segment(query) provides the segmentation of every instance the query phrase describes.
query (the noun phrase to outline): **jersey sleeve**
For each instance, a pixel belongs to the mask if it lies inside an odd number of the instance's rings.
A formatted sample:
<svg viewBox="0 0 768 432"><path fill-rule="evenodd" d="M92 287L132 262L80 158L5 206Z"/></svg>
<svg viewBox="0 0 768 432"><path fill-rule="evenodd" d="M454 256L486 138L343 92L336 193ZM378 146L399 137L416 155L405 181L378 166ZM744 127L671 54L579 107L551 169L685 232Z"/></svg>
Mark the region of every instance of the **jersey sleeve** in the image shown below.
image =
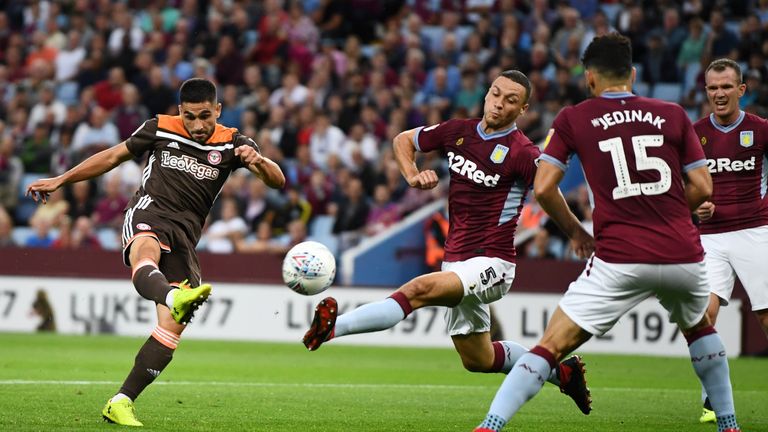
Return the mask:
<svg viewBox="0 0 768 432"><path fill-rule="evenodd" d="M429 126L416 128L416 133L414 139L414 143L417 150L421 152L429 152L443 147L448 142L447 137L452 134L457 123L455 120L448 120L448 121Z"/></svg>
<svg viewBox="0 0 768 432"><path fill-rule="evenodd" d="M126 145L130 153L137 157L141 157L145 152L154 150L154 148L156 141L156 134L158 127L158 120L155 118L145 121L126 141Z"/></svg>
<svg viewBox="0 0 768 432"><path fill-rule="evenodd" d="M572 153L576 150L573 148L574 138L568 118L570 107L562 110L555 119L545 141L543 154L540 156L540 160L546 161L555 165L565 172Z"/></svg>
<svg viewBox="0 0 768 432"><path fill-rule="evenodd" d="M256 142L251 138L237 132L233 141L235 149L241 146L248 146L254 148L260 155L261 153L260 148ZM234 169L236 169L244 166L241 159L237 156L234 160Z"/></svg>
<svg viewBox="0 0 768 432"><path fill-rule="evenodd" d="M517 170L518 177L522 179L530 186L533 182L535 177L538 164L538 161L542 154L538 147L531 144L530 146L526 146L521 153L517 163L516 172Z"/></svg>
<svg viewBox="0 0 768 432"><path fill-rule="evenodd" d="M690 120L682 109L679 110L682 112L681 119L681 123L683 131L682 135L681 158L680 158L684 172L707 165L706 157L697 134Z"/></svg>

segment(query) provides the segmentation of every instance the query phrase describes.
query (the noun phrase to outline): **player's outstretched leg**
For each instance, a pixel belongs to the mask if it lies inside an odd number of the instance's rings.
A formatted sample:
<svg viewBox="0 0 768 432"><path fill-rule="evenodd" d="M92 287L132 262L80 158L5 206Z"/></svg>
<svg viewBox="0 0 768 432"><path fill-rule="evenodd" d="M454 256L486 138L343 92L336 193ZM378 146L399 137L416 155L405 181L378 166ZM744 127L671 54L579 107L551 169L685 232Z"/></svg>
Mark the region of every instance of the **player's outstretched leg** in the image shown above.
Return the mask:
<svg viewBox="0 0 768 432"><path fill-rule="evenodd" d="M105 421L125 426L144 426L137 418L133 402L128 398L123 398L113 402L113 399L108 400L102 411L102 416Z"/></svg>
<svg viewBox="0 0 768 432"><path fill-rule="evenodd" d="M188 324L192 318L196 310L204 303L205 303L210 295L212 287L210 284L204 284L192 289L186 279L179 284L179 288L172 291L173 303L168 305L171 311L171 315L176 322L180 324Z"/></svg>
<svg viewBox="0 0 768 432"><path fill-rule="evenodd" d="M311 351L318 349L322 343L333 337L333 331L335 327L338 312L337 301L332 297L327 297L316 306L313 321L309 329L305 334L303 338L304 345Z"/></svg>
<svg viewBox="0 0 768 432"><path fill-rule="evenodd" d="M303 343L310 351L314 351L323 343L333 338L346 335L379 331L391 328L408 316L413 310L406 295L398 291L384 300L363 305L349 312L337 317L338 311L336 300L329 297L320 302L316 308L314 318L310 328L306 333L303 339Z"/></svg>
<svg viewBox="0 0 768 432"><path fill-rule="evenodd" d="M740 430L737 423L727 360L724 346L713 326L707 325L692 332L688 331L684 333L687 341L693 367L696 373L705 389L714 411L719 432L736 432Z"/></svg>

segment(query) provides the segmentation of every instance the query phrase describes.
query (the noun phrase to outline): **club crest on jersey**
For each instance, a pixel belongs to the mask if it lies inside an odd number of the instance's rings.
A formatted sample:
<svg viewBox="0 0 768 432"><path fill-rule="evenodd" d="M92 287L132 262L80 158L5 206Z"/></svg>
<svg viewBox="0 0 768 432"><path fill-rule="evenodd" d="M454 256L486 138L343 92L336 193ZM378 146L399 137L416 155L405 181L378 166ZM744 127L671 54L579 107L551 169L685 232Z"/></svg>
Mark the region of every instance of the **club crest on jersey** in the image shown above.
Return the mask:
<svg viewBox="0 0 768 432"><path fill-rule="evenodd" d="M136 228L142 231L149 231L152 229L151 226L145 223L138 223L136 226Z"/></svg>
<svg viewBox="0 0 768 432"><path fill-rule="evenodd" d="M217 165L221 162L222 158L221 154L218 150L213 150L208 153L207 158L209 162L213 165Z"/></svg>
<svg viewBox="0 0 768 432"><path fill-rule="evenodd" d="M500 144L497 144L490 156L491 161L497 164L501 164L504 160L506 156L509 151L509 148Z"/></svg>
<svg viewBox="0 0 768 432"><path fill-rule="evenodd" d="M753 131L741 131L740 134L740 145L743 147L747 148L752 146L754 142L753 135Z"/></svg>

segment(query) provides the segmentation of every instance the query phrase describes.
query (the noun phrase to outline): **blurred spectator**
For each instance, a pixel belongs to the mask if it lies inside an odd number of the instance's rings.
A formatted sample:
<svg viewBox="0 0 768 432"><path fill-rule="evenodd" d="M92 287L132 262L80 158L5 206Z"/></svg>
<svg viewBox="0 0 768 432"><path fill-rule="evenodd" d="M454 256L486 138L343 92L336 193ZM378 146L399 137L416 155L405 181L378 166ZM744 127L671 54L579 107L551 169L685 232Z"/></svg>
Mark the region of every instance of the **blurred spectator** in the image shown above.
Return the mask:
<svg viewBox="0 0 768 432"><path fill-rule="evenodd" d="M221 124L239 129L242 129L241 119L242 115L245 110L238 103L238 88L234 85L227 85L223 87L222 102L222 106L221 113L218 120Z"/></svg>
<svg viewBox="0 0 768 432"><path fill-rule="evenodd" d="M400 215L398 205L391 201L391 196L389 188L384 184L377 184L374 189L373 198L373 202L370 208L366 221L365 231L368 236L373 236L387 229L387 228L400 220Z"/></svg>
<svg viewBox="0 0 768 432"><path fill-rule="evenodd" d="M674 57L669 57L672 51L666 48L664 40L660 34L652 34L648 39L647 47L648 47L646 56L642 63L642 81L652 84L663 82L667 83L672 82L676 82L678 79L677 67L675 65Z"/></svg>
<svg viewBox="0 0 768 432"><path fill-rule="evenodd" d="M267 187L261 180L255 177L251 177L248 181L247 188L247 195L245 199L244 210L243 215L248 227L250 227L249 231L256 232L258 227L261 222L267 220L268 224L271 224L271 215L272 207L270 202L267 197Z"/></svg>
<svg viewBox="0 0 768 432"><path fill-rule="evenodd" d="M697 64L702 61L702 56L707 44L708 37L704 30L704 26L702 20L697 17L693 17L688 24L689 29L687 38L683 42L677 58L677 63L683 72L692 64Z"/></svg>
<svg viewBox="0 0 768 432"><path fill-rule="evenodd" d="M73 136L71 148L78 156L78 160L119 143L120 139L118 128L109 119L108 114L100 105L92 108L89 121L80 124L75 131Z"/></svg>
<svg viewBox="0 0 768 432"><path fill-rule="evenodd" d="M83 61L86 55L86 51L82 43L82 34L77 30L73 29L68 32L66 46L59 50L55 59L56 73L55 77L57 82L62 82L72 80L75 76L77 72L79 64Z"/></svg>
<svg viewBox="0 0 768 432"><path fill-rule="evenodd" d="M346 232L356 232L364 228L367 218L369 210L369 206L365 197L362 182L357 178L352 177L349 181L344 191L344 196L340 201L333 215L335 216L335 222L332 230L334 234L338 234Z"/></svg>
<svg viewBox="0 0 768 432"><path fill-rule="evenodd" d="M146 107L140 103L140 95L136 86L130 83L127 83L122 86L122 99L121 103L116 109L113 114L114 121L119 133L119 140L122 141L130 137L142 124L149 117L149 113Z"/></svg>
<svg viewBox="0 0 768 432"><path fill-rule="evenodd" d="M117 174L104 178L104 196L99 199L96 204L93 215L93 219L96 226L100 228L105 227L120 229L123 223L123 212L128 202L127 198L123 193L121 179Z"/></svg>
<svg viewBox="0 0 768 432"><path fill-rule="evenodd" d="M288 224L287 231L285 234L275 239L271 245L270 252L285 254L289 249L297 244L307 240L307 225L302 219L294 219Z"/></svg>
<svg viewBox="0 0 768 432"><path fill-rule="evenodd" d="M25 139L19 155L24 165L25 171L29 173L39 173L44 174L50 172L51 166L51 158L53 151L49 136L49 129L45 124L39 123L34 129L31 135Z"/></svg>
<svg viewBox="0 0 768 432"><path fill-rule="evenodd" d="M537 230L534 235L533 238L526 248L526 255L528 258L547 259L553 259L555 258L554 254L550 251L550 242L548 230L542 228Z"/></svg>
<svg viewBox="0 0 768 432"><path fill-rule="evenodd" d="M214 253L231 253L235 250L233 240L244 236L248 230L245 221L239 215L239 210L236 202L232 199L223 199L221 207L221 219L214 221L208 228L206 233L207 241L207 251Z"/></svg>
<svg viewBox="0 0 768 432"><path fill-rule="evenodd" d="M345 135L340 128L330 123L328 116L322 112L317 115L310 139L309 146L311 161L321 169L326 169L328 164L328 159L330 155L338 155L345 139Z"/></svg>
<svg viewBox="0 0 768 432"><path fill-rule="evenodd" d="M150 115L153 116L160 114L168 114L173 111L176 104L176 93L170 86L165 83L163 76L163 70L158 65L150 68L148 86L141 89L141 99L148 110Z"/></svg>
<svg viewBox="0 0 768 432"><path fill-rule="evenodd" d="M93 229L93 224L90 218L86 216L80 216L72 224L72 220L68 217L64 218L61 223L59 233L56 239L51 243L51 247L57 249L100 249L101 245Z"/></svg>
<svg viewBox="0 0 768 432"><path fill-rule="evenodd" d="M109 34L107 45L112 56L117 56L126 53L127 51L138 52L141 48L144 41L144 33L140 27L134 24L134 20L132 15L121 7L119 8L116 7L116 11L112 18L114 21L115 27Z"/></svg>
<svg viewBox="0 0 768 432"><path fill-rule="evenodd" d="M269 98L269 102L271 106L281 105L290 110L302 105L308 96L308 89L300 83L298 76L294 73L286 73L282 80L282 87L279 88L273 91Z"/></svg>
<svg viewBox="0 0 768 432"><path fill-rule="evenodd" d="M274 218L272 221L272 233L279 235L285 233L291 221L296 220L301 220L304 224L308 224L312 214L312 207L308 201L301 195L301 185L293 185L287 189L287 196L285 202L276 209Z"/></svg>
<svg viewBox="0 0 768 432"><path fill-rule="evenodd" d="M38 124L42 124L49 128L58 127L63 123L66 117L66 107L62 102L55 98L55 85L51 82L45 82L42 87L39 94L39 100L31 109L28 121L28 131L32 133Z"/></svg>
<svg viewBox="0 0 768 432"><path fill-rule="evenodd" d="M179 88L180 84L191 77L193 73L193 66L186 58L184 46L178 43L172 43L167 49L165 60L162 69L164 82L171 86L171 88L175 89Z"/></svg>
<svg viewBox="0 0 768 432"><path fill-rule="evenodd" d="M53 237L51 233L51 225L49 220L44 218L35 218L33 217L30 222L30 226L34 229L34 234L27 238L24 244L25 247L38 248L49 248L53 243Z"/></svg>
<svg viewBox="0 0 768 432"><path fill-rule="evenodd" d="M226 86L233 85L241 85L243 82L243 75L245 60L235 45L233 38L228 35L223 35L219 40L218 48L215 57L211 60L216 69L215 76L216 80L222 85Z"/></svg>
<svg viewBox="0 0 768 432"><path fill-rule="evenodd" d="M320 170L316 170L312 173L308 182L304 183L304 188L303 192L311 206L313 216L318 215L323 215L327 214L329 205L333 194L333 185L326 175L324 171Z"/></svg>
<svg viewBox="0 0 768 432"><path fill-rule="evenodd" d="M12 235L13 227L13 220L5 209L0 205L0 248L12 247L17 246L14 240Z"/></svg>
<svg viewBox="0 0 768 432"><path fill-rule="evenodd" d="M126 83L125 76L123 69L119 67L114 67L109 70L108 78L95 84L94 87L94 96L97 103L107 111L111 111L123 103L123 90Z"/></svg>
<svg viewBox="0 0 768 432"><path fill-rule="evenodd" d="M738 38L736 34L725 26L725 18L723 12L718 9L713 9L709 17L710 30L707 41L707 46L706 50L712 59L724 57L730 57L737 58L737 53L733 53L738 47Z"/></svg>
<svg viewBox="0 0 768 432"><path fill-rule="evenodd" d="M11 138L7 136L0 139L0 208L11 210L15 209L18 202L20 184L22 176L24 175L24 168L22 160L14 154L14 144Z"/></svg>
<svg viewBox="0 0 768 432"><path fill-rule="evenodd" d="M68 215L72 220L76 220L82 216L89 217L93 214L95 209L94 190L91 181L81 181L76 183L72 184L65 188L65 196L70 205L69 206Z"/></svg>

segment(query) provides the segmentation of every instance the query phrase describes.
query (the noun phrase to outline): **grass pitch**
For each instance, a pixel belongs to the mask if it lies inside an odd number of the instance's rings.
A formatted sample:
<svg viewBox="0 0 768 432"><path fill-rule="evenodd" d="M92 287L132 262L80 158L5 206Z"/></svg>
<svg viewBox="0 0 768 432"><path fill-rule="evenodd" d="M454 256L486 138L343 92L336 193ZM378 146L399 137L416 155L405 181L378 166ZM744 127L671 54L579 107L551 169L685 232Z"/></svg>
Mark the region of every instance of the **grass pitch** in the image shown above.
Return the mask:
<svg viewBox="0 0 768 432"><path fill-rule="evenodd" d="M137 412L147 431L395 431L471 431L483 418L503 375L464 372L456 354L450 349L421 349L358 347L329 344L311 354L299 343L285 344L183 340L172 364L137 401ZM0 431L91 431L126 430L101 421L100 411L107 398L117 391L144 339L132 338L18 334L0 334ZM591 432L680 431L715 432L716 426L699 424L699 387L688 360L681 358L585 355L594 402L592 415L583 416L569 399L550 384L515 417L505 430ZM768 432L768 359L744 358L730 362L739 420L745 432Z"/></svg>

